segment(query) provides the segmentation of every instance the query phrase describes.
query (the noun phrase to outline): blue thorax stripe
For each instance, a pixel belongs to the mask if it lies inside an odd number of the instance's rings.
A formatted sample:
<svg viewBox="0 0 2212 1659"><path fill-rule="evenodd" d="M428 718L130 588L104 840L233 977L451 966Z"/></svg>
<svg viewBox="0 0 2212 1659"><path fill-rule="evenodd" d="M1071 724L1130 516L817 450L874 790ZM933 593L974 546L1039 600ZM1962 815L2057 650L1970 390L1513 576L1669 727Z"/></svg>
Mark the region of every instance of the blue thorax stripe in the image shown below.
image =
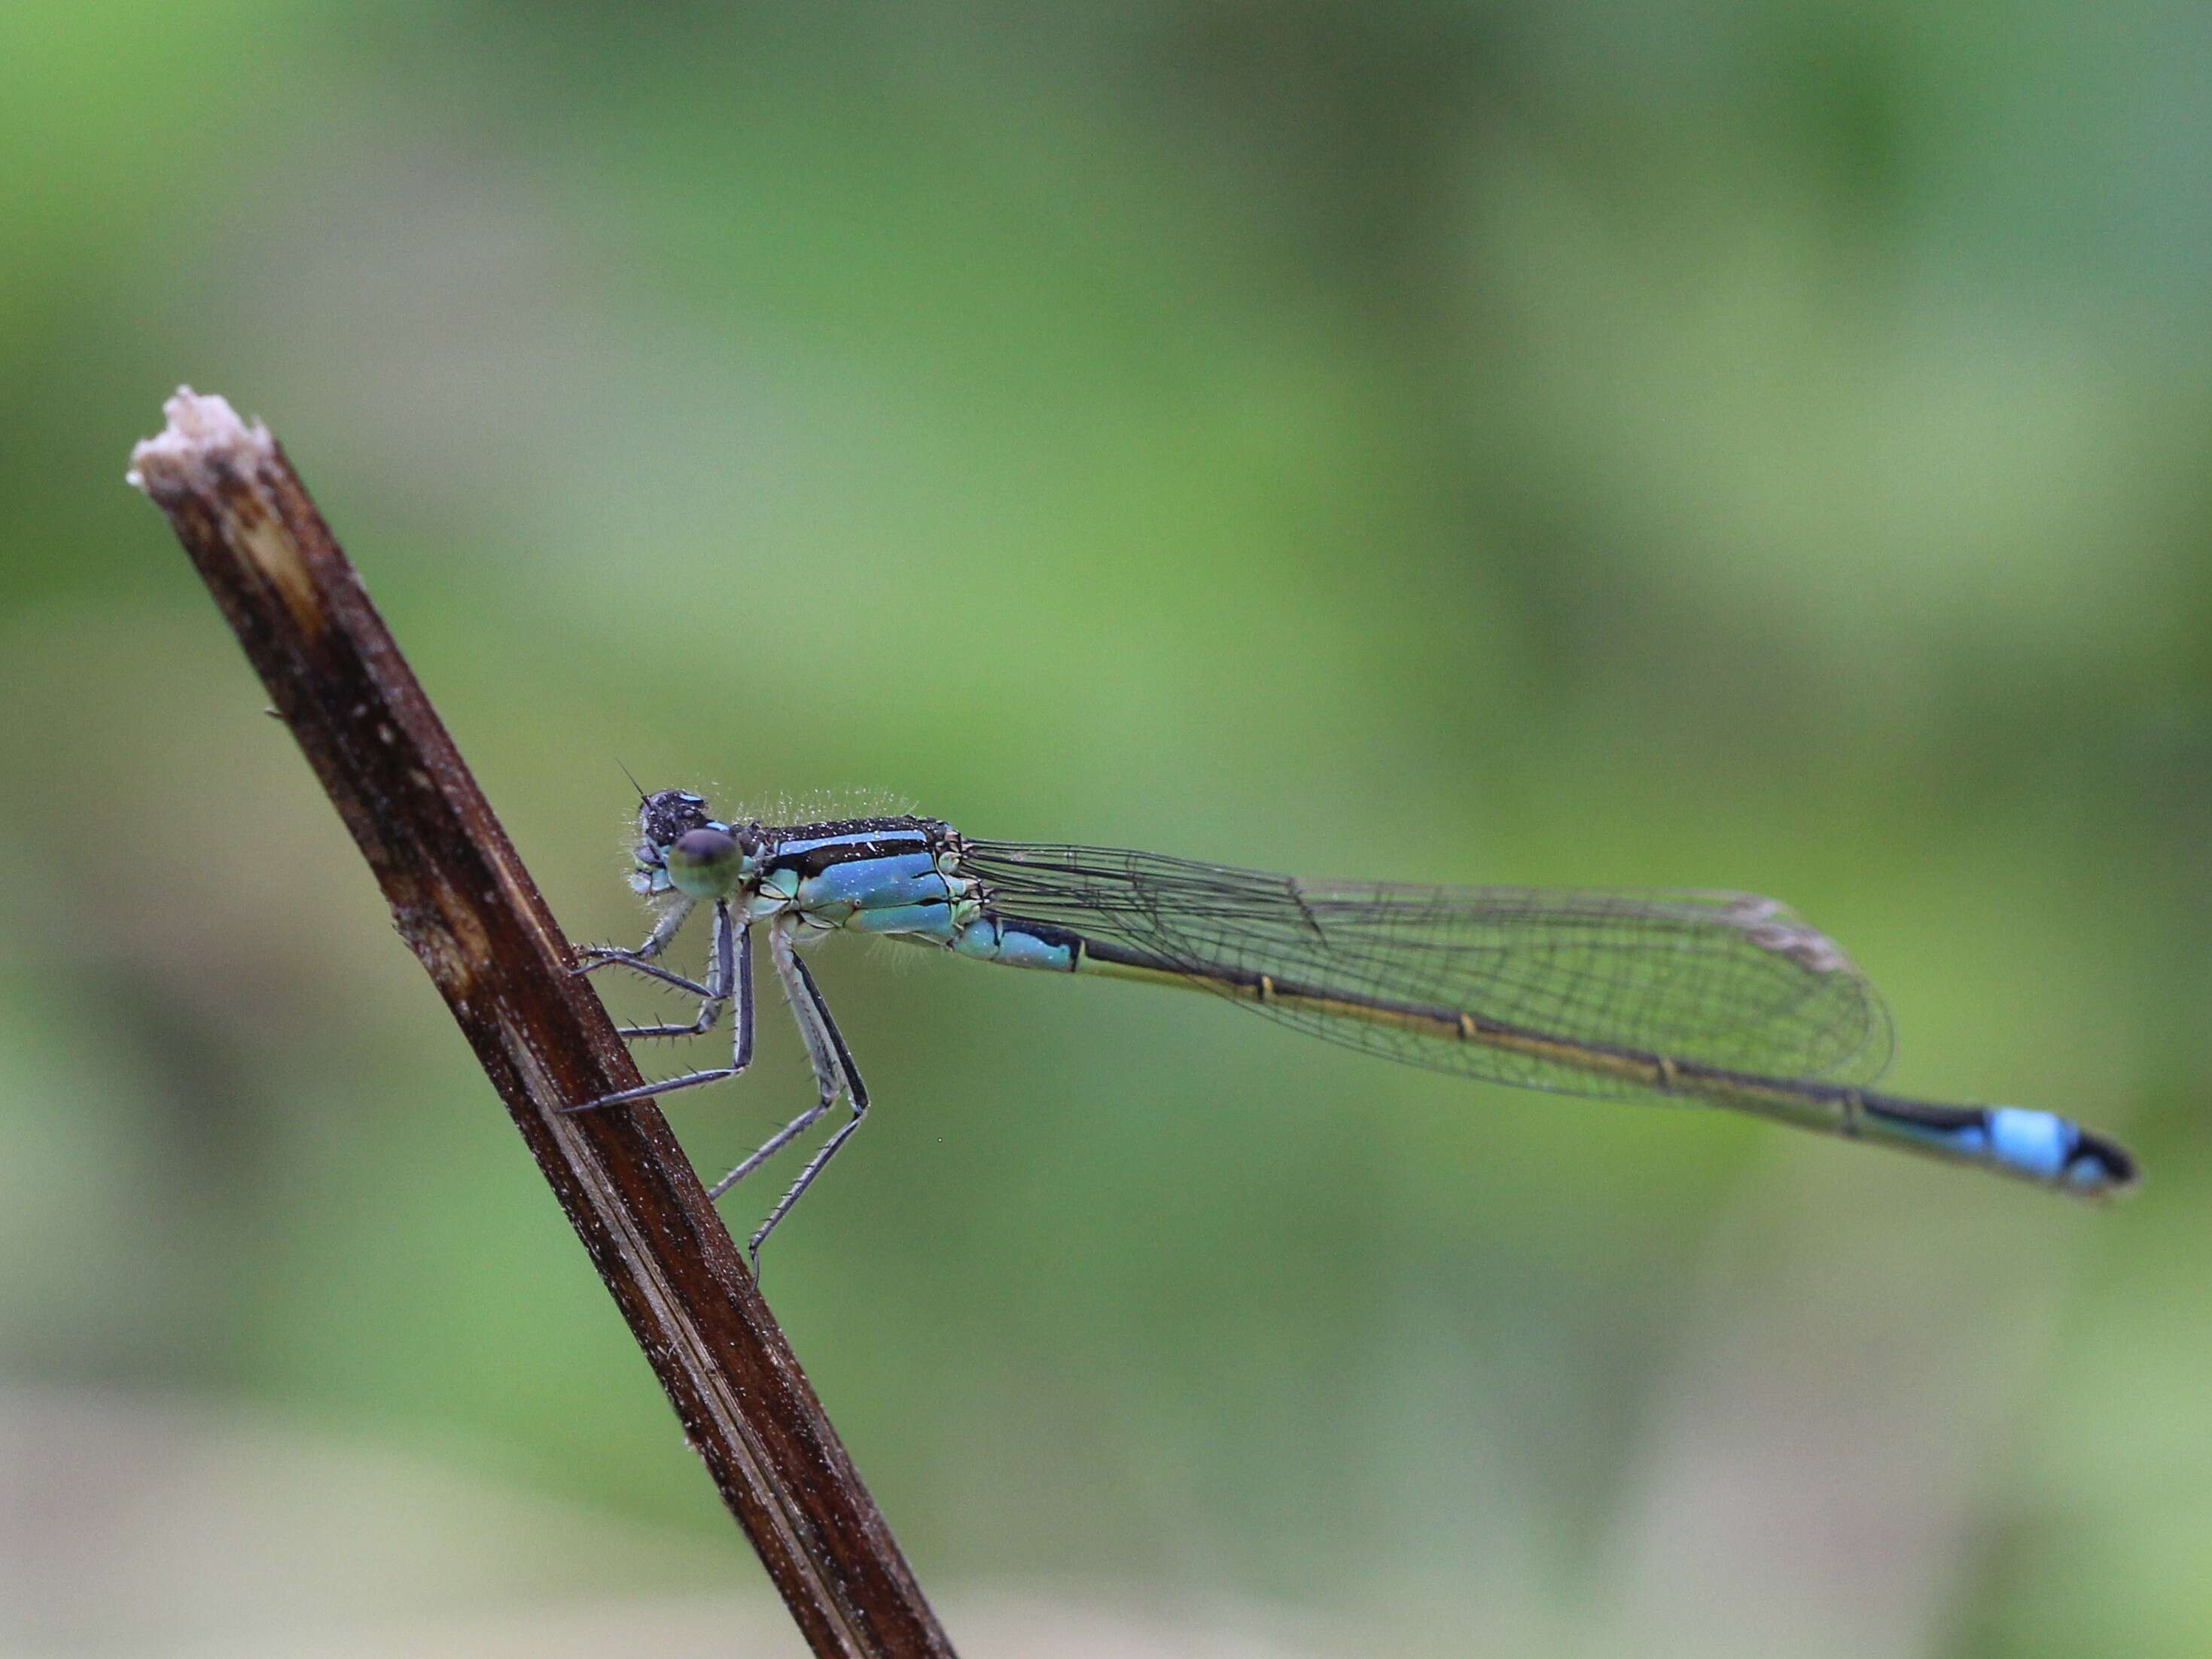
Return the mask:
<svg viewBox="0 0 2212 1659"><path fill-rule="evenodd" d="M917 854L933 854L948 832L936 821L909 817L897 817L793 827L778 833L763 863L766 870L794 870L803 877L817 874L840 864Z"/></svg>

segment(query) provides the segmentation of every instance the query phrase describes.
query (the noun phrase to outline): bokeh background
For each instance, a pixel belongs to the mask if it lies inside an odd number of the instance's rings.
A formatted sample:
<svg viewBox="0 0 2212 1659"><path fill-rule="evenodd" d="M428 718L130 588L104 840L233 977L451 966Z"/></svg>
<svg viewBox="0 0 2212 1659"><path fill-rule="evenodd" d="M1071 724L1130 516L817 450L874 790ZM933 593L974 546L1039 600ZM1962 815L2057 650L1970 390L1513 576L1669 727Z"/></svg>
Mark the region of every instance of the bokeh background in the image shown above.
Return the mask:
<svg viewBox="0 0 2212 1659"><path fill-rule="evenodd" d="M797 1651L599 1283L164 525L121 473L179 380L267 417L317 493L573 936L631 938L622 763L735 804L904 803L987 835L1132 844L1267 867L1420 879L1732 885L1781 894L1846 942L1893 1004L1901 1090L2063 1108L2131 1141L2149 1182L2114 1209L1718 1116L1528 1096L1369 1062L1196 999L832 947L817 959L881 1108L770 1253L770 1297L957 1638L990 1654L2198 1655L2212 1648L2212 1055L2206 1040L2212 732L2212 13L2177 4L1583 3L665 8L15 3L0 18L0 1650L33 1655ZM760 1074L671 1114L716 1172L805 1097L795 1040L771 1018Z"/></svg>

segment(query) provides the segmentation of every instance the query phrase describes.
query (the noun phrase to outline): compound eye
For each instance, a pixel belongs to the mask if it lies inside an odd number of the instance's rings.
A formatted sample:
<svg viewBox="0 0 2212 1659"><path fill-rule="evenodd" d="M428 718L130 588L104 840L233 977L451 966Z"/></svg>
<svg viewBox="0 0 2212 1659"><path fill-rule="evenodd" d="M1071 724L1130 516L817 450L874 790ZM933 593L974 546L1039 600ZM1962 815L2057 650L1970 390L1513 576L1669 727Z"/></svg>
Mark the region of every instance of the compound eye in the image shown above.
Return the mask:
<svg viewBox="0 0 2212 1659"><path fill-rule="evenodd" d="M666 849L665 861L671 882L678 890L697 900L726 896L733 890L740 871L741 854L737 839L722 830L702 828L688 830Z"/></svg>

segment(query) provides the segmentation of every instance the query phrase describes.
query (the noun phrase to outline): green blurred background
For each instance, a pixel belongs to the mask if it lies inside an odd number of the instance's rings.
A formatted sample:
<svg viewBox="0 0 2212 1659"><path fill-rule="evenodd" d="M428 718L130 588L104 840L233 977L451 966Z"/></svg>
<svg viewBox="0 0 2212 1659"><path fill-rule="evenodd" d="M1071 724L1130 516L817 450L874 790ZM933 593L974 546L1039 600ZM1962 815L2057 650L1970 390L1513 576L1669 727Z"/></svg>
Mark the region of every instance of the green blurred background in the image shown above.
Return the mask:
<svg viewBox="0 0 2212 1659"><path fill-rule="evenodd" d="M2212 752L2212 12L2174 3L926 6L870 9L210 3L0 9L0 1649L29 1654L785 1652L798 1649L596 1279L165 525L120 475L179 380L267 417L318 495L572 936L633 938L622 772L747 804L896 801L990 836L1127 843L1267 867L1419 879L1735 885L1783 895L1845 941L1892 1001L1901 1090L2058 1107L2131 1141L2148 1189L2101 1212L1987 1178L1722 1118L1520 1094L1364 1061L1208 1002L833 946L817 957L880 1109L770 1253L772 1300L957 1638L983 1654L2192 1655L2212 1650L2212 1059L2205 1038ZM805 1096L795 1040L771 1018L760 1074L671 1115L715 1172Z"/></svg>

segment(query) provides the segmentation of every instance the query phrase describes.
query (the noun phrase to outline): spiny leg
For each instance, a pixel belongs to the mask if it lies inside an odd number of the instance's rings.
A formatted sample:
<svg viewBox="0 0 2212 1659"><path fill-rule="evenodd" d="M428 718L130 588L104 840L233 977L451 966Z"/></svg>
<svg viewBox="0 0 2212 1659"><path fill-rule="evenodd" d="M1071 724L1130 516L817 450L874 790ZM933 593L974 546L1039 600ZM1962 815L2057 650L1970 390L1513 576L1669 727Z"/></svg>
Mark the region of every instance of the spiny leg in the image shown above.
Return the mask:
<svg viewBox="0 0 2212 1659"><path fill-rule="evenodd" d="M793 925L788 918L780 917L769 923L770 959L788 1000L817 1085L817 1102L791 1121L707 1190L710 1200L720 1196L806 1129L833 1106L841 1090L832 1056L817 1036L803 998L803 984L793 972L798 961L792 939Z"/></svg>
<svg viewBox="0 0 2212 1659"><path fill-rule="evenodd" d="M748 1243L748 1254L757 1279L759 1251L768 1237L862 1121L869 1104L868 1095L851 1055L809 970L789 944L788 936L771 938L772 954L799 1022L823 1091L817 1108L781 1133L781 1145L833 1106L841 1085L850 1103L852 1117L818 1149Z"/></svg>
<svg viewBox="0 0 2212 1659"><path fill-rule="evenodd" d="M793 1120L707 1190L709 1200L717 1199L817 1121L834 1103L834 1097L817 1102Z"/></svg>
<svg viewBox="0 0 2212 1659"><path fill-rule="evenodd" d="M586 946L576 952L582 960L572 971L580 977L608 966L621 967L709 1000L714 996L713 965L720 956L719 946L710 950L710 965L708 983L702 984L658 966L653 962L673 939L696 905L694 900L684 896L667 907L646 939L635 951L612 946ZM662 1030L627 1032L623 1035L682 1035L687 1028L672 1027ZM723 995L727 995L727 979L723 980ZM702 1032L712 1022L697 1028Z"/></svg>
<svg viewBox="0 0 2212 1659"><path fill-rule="evenodd" d="M570 971L578 975L586 975L602 967L617 966L625 968L647 977L703 997L711 994L707 985L623 954L607 953L597 960L586 961ZM604 947L586 947L579 955L587 955Z"/></svg>
<svg viewBox="0 0 2212 1659"><path fill-rule="evenodd" d="M619 963L646 975L696 992L703 999L693 1022L622 1027L619 1034L625 1039L702 1036L718 1022L736 977L732 950L732 929L726 903L717 902L714 911L708 973L705 985L696 985L646 963L623 959Z"/></svg>
<svg viewBox="0 0 2212 1659"><path fill-rule="evenodd" d="M726 904L717 902L714 954L705 988L719 1017L720 1004L734 989L738 1008L732 1065L695 1071L559 1109L564 1115L635 1101L738 1075L750 1064L753 1024L750 931L733 928ZM678 1027L678 1032L690 1031L690 1027Z"/></svg>
<svg viewBox="0 0 2212 1659"><path fill-rule="evenodd" d="M675 938L697 902L687 896L679 896L667 905L647 938L635 951L612 946L592 946L580 949L577 954L586 960L574 971L586 975L601 966L613 963L642 968L642 964L658 957Z"/></svg>
<svg viewBox="0 0 2212 1659"><path fill-rule="evenodd" d="M690 1032L702 1035L720 1018L721 1001L734 994L735 1007L732 1076L741 1074L750 1066L754 1039L754 1005L750 925L732 927L725 904L717 904L716 963L720 974L721 998L710 1000L711 1011L705 1006Z"/></svg>

